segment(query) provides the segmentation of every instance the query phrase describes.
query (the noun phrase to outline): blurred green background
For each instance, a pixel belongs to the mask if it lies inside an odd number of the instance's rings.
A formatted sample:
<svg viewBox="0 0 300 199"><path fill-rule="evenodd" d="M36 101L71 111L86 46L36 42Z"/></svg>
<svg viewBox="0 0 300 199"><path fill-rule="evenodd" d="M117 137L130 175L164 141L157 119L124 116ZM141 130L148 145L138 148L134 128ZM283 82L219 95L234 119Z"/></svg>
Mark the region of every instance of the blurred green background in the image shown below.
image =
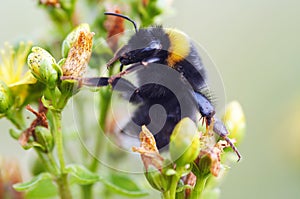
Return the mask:
<svg viewBox="0 0 300 199"><path fill-rule="evenodd" d="M205 48L215 63L223 79L226 96L226 102L237 99L242 105L246 114L247 124L247 130L244 143L239 147L244 159L239 163L234 164L222 186L222 199L257 198L279 199L284 198L300 198L300 61L300 0L259 0L245 1L225 0L221 1L213 0L187 0L183 1L174 0L175 13L164 21L165 27L175 27L184 31ZM36 8L35 1L2 1L0 8L0 46L6 41L14 42L26 38L34 38L41 34L45 34L48 24L47 19L42 10ZM15 156L20 158L21 162L26 162L28 152L24 152L15 141L9 137L7 124L4 120L0 120L1 131L0 152L2 156Z"/></svg>

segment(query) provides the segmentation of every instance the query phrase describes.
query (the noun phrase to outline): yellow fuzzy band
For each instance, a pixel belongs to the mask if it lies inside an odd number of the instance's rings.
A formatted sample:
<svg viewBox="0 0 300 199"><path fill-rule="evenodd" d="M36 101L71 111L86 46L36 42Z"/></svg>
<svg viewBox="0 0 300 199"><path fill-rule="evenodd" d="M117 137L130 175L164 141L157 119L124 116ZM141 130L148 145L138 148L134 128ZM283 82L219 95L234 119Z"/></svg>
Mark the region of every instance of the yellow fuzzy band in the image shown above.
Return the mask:
<svg viewBox="0 0 300 199"><path fill-rule="evenodd" d="M190 52L190 42L188 36L184 33L176 29L166 29L166 33L168 34L170 40L169 55L167 59L167 62L170 67L174 67L175 64L181 61L187 57Z"/></svg>

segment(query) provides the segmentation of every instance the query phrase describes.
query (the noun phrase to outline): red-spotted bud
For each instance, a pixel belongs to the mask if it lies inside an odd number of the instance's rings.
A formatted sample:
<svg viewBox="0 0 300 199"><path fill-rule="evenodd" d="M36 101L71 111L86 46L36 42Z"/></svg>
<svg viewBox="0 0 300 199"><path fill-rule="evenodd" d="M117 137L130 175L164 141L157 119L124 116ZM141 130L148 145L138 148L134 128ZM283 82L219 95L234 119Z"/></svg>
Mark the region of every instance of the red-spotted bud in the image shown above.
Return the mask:
<svg viewBox="0 0 300 199"><path fill-rule="evenodd" d="M60 69L55 60L50 53L43 49L39 47L33 47L31 52L28 57L27 62L32 74L33 74L35 78L43 83L50 88L54 88L56 86L58 78L60 71Z"/></svg>

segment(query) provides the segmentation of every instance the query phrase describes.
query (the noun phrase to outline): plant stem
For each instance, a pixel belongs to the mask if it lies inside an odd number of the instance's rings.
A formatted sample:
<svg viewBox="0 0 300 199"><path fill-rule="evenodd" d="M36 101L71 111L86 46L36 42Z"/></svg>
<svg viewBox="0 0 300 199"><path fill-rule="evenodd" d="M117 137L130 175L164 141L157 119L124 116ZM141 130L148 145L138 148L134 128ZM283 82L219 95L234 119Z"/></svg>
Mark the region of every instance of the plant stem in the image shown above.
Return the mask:
<svg viewBox="0 0 300 199"><path fill-rule="evenodd" d="M175 199L177 187L178 182L180 178L180 175L175 174L172 178L171 180L171 184L169 192L169 198Z"/></svg>
<svg viewBox="0 0 300 199"><path fill-rule="evenodd" d="M53 134L57 148L57 153L59 161L60 167L60 174L61 175L57 176L57 183L58 185L61 198L62 199L71 199L72 197L69 188L67 177L67 173L65 173L65 163L63 151L63 137L61 129L61 111L51 110L52 115L53 129Z"/></svg>
<svg viewBox="0 0 300 199"><path fill-rule="evenodd" d="M67 175L66 173L62 173L57 180L58 188L59 186L59 191L61 199L72 199L72 197L69 187L68 182Z"/></svg>
<svg viewBox="0 0 300 199"><path fill-rule="evenodd" d="M61 112L59 111L51 110L53 118L53 130L56 145L57 145L57 153L60 165L60 170L62 174L64 172L65 164L63 152L63 139L61 129Z"/></svg>
<svg viewBox="0 0 300 199"><path fill-rule="evenodd" d="M171 184L169 192L169 198L171 199L175 199L176 197L177 186L179 181L181 177L183 172L184 172L185 168L183 167L178 167L176 170L176 174L174 175L173 176L171 180Z"/></svg>
<svg viewBox="0 0 300 199"><path fill-rule="evenodd" d="M91 199L92 197L92 186L90 185L84 185L80 188L82 188L82 198L85 199Z"/></svg>
<svg viewBox="0 0 300 199"><path fill-rule="evenodd" d="M204 177L198 176L200 177L197 177L196 183L193 189L191 194L190 199L200 199L202 193L205 187L206 182L208 178L208 176L202 176Z"/></svg>
<svg viewBox="0 0 300 199"><path fill-rule="evenodd" d="M170 192L168 191L164 191L166 192L162 192L162 199L170 199Z"/></svg>

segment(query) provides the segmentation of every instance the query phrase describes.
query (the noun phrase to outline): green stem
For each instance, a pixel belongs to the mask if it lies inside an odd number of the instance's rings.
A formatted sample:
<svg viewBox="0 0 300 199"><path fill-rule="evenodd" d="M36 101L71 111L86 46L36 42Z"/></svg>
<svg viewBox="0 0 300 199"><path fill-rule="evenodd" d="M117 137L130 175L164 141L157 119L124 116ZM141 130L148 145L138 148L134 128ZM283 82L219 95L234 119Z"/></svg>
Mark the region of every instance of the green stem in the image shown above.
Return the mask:
<svg viewBox="0 0 300 199"><path fill-rule="evenodd" d="M169 192L169 198L175 199L177 187L178 182L180 178L180 176L178 175L174 175L171 180L171 184Z"/></svg>
<svg viewBox="0 0 300 199"><path fill-rule="evenodd" d="M57 148L57 153L60 165L61 174L62 173L64 173L65 164L63 152L63 138L61 128L61 112L59 111L51 110L53 118L53 133L55 141Z"/></svg>
<svg viewBox="0 0 300 199"><path fill-rule="evenodd" d="M67 178L67 174L65 171L65 163L63 149L63 137L61 129L61 111L51 110L52 115L53 129L52 129L55 141L55 143L57 147L57 153L59 161L60 167L60 174L57 178L57 183L58 185L61 198L62 199L71 199L72 197L70 192Z"/></svg>
<svg viewBox="0 0 300 199"><path fill-rule="evenodd" d="M55 88L51 89L49 89L49 91L51 98L52 104L55 108L56 107L57 101Z"/></svg>
<svg viewBox="0 0 300 199"><path fill-rule="evenodd" d="M162 192L162 199L171 199L170 196L170 192L168 191L164 191L166 192Z"/></svg>
<svg viewBox="0 0 300 199"><path fill-rule="evenodd" d="M206 182L208 178L208 176L204 177L198 176L200 177L197 177L196 183L193 189L191 194L190 199L200 199L202 193L205 187Z"/></svg>
<svg viewBox="0 0 300 199"><path fill-rule="evenodd" d="M68 182L67 175L68 174L64 173L63 174L62 173L58 179L57 177L57 182L58 186L61 199L72 199L72 197L69 187Z"/></svg>
<svg viewBox="0 0 300 199"><path fill-rule="evenodd" d="M68 101L68 99L72 96L67 94L62 94L60 97L56 107L58 108L56 109L62 110L66 105Z"/></svg>
<svg viewBox="0 0 300 199"><path fill-rule="evenodd" d="M84 185L80 188L82 188L82 198L87 199L91 199L92 197L92 185Z"/></svg>
<svg viewBox="0 0 300 199"><path fill-rule="evenodd" d="M183 167L178 167L176 170L176 174L174 175L173 176L171 180L171 185L169 191L169 198L171 199L175 199L176 197L177 186L179 181L181 177L183 172L184 172L185 168Z"/></svg>

